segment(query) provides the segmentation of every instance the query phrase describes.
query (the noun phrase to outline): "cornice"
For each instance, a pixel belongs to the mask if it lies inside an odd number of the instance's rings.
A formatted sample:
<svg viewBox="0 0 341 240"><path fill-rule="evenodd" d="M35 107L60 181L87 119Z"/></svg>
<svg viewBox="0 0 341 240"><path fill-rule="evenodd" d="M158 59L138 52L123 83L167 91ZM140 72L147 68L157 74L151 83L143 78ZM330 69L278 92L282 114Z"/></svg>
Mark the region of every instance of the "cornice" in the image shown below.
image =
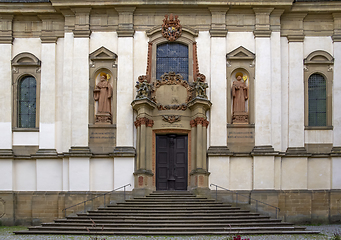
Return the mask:
<svg viewBox="0 0 341 240"><path fill-rule="evenodd" d="M319 12L317 13L326 12L334 12L341 11L341 6L340 2L319 2L318 4L315 2L301 2L297 3L298 2L294 3L292 8L291 11L294 12Z"/></svg>
<svg viewBox="0 0 341 240"><path fill-rule="evenodd" d="M0 14L6 13L9 14L31 14L52 13L56 13L56 9L53 8L55 7L52 7L51 3L0 3Z"/></svg>

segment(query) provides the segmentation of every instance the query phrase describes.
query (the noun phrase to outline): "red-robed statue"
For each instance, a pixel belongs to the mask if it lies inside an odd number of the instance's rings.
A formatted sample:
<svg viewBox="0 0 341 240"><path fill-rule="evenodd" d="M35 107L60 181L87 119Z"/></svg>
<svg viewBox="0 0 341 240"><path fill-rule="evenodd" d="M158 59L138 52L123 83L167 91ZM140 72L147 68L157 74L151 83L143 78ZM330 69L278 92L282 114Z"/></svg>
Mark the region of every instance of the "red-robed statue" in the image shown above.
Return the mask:
<svg viewBox="0 0 341 240"><path fill-rule="evenodd" d="M232 85L233 110L232 121L234 123L248 123L248 114L245 108L245 103L247 99L248 101L248 88L243 80L243 74L241 73L237 73L236 76L237 81L234 81Z"/></svg>
<svg viewBox="0 0 341 240"><path fill-rule="evenodd" d="M102 122L111 123L111 100L113 92L113 88L112 87L108 81L108 77L106 73L101 73L100 76L100 81L96 86L94 92L94 100L99 102L98 103L98 107L96 117L96 122Z"/></svg>

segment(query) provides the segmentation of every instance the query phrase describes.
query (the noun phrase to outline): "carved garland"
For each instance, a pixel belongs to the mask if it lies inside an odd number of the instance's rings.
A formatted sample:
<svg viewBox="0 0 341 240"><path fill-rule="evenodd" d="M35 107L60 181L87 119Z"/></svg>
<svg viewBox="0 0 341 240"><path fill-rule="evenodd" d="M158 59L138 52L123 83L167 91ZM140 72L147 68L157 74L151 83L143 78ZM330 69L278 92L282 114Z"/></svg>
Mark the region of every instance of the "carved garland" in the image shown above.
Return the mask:
<svg viewBox="0 0 341 240"><path fill-rule="evenodd" d="M148 127L153 127L154 123L155 122L151 119L145 118L147 117L143 117L141 118L137 118L135 122L134 123L136 128L140 127L142 125L146 125Z"/></svg>

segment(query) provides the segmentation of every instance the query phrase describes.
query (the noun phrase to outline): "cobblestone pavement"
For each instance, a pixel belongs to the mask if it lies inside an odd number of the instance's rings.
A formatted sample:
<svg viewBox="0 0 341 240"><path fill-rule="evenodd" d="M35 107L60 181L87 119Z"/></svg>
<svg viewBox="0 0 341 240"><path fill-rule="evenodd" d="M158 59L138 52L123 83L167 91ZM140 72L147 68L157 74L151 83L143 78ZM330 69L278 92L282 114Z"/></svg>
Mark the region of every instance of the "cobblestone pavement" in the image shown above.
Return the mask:
<svg viewBox="0 0 341 240"><path fill-rule="evenodd" d="M315 235L301 235L303 234L295 235L255 235L249 236L245 235L241 235L242 239L248 238L252 240L307 240L311 239L324 240L331 239L335 232L341 234L341 224L335 224L335 225L305 226L308 230L316 230L321 232L321 234ZM0 239L3 240L63 240L96 240L95 236L79 236L57 235L14 235L13 231L27 230L25 227L0 227ZM98 236L97 240L110 239L115 240L122 239L157 240L179 240L183 239L188 240L199 240L203 239L214 240L226 240L229 236Z"/></svg>

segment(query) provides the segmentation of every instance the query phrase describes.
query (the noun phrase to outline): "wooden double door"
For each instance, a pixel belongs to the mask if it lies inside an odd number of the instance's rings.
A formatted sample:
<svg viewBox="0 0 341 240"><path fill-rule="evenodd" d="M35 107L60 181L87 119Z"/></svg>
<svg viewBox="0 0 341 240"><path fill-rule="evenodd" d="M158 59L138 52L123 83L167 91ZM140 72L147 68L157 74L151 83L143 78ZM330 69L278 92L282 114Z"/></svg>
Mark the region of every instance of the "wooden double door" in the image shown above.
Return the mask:
<svg viewBox="0 0 341 240"><path fill-rule="evenodd" d="M157 135L156 138L156 190L187 190L188 166L188 135L181 135L171 134L169 135Z"/></svg>

